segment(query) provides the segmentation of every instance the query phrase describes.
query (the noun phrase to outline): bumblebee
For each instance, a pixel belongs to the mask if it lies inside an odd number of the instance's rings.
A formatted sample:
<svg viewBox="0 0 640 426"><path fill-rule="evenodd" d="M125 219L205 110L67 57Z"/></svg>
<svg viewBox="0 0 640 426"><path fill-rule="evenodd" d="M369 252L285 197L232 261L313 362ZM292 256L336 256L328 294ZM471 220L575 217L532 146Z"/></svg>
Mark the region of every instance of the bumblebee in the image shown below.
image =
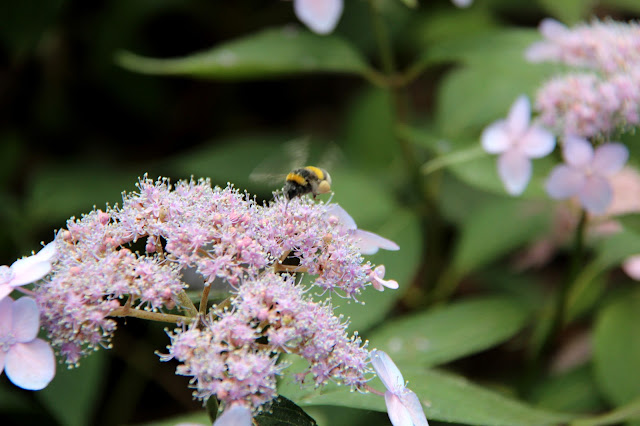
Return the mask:
<svg viewBox="0 0 640 426"><path fill-rule="evenodd" d="M321 168L310 166L293 170L286 177L283 192L286 198L289 200L295 197L311 193L314 198L319 194L327 193L331 191L331 178L327 171Z"/></svg>

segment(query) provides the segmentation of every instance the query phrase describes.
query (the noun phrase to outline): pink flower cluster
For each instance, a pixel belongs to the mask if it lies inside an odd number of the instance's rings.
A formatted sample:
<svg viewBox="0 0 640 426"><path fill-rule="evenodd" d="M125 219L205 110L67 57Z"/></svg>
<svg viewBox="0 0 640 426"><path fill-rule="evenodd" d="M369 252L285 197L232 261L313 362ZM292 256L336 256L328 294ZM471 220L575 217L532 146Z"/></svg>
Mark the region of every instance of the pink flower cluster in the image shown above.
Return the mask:
<svg viewBox="0 0 640 426"><path fill-rule="evenodd" d="M362 387L369 378L371 371L368 367L368 352L358 336L348 337L345 323L334 315L329 304L313 302L307 295L304 287L296 284L292 276L266 272L259 277L243 282L231 304L231 309L215 309L207 319L193 325L186 330L179 328L170 334L172 342L168 348L170 353L162 358L166 361L174 358L183 363L177 367L177 374L193 376L196 397L206 399L214 395L228 406L239 403L258 409L276 396L276 377L287 365L276 365L277 353L294 353L308 360L309 368L295 377L301 382L310 374L315 385L324 385L329 379L354 388Z"/></svg>
<svg viewBox="0 0 640 426"><path fill-rule="evenodd" d="M551 79L540 88L537 95L536 107L540 111L542 122L559 134L590 138L610 135L615 130L640 124L640 26L636 23L624 23L612 21L594 21L590 24L583 24L570 29L555 20L547 19L540 24L540 31L547 40L531 45L526 54L528 59L533 62L550 61L564 63L575 70Z"/></svg>

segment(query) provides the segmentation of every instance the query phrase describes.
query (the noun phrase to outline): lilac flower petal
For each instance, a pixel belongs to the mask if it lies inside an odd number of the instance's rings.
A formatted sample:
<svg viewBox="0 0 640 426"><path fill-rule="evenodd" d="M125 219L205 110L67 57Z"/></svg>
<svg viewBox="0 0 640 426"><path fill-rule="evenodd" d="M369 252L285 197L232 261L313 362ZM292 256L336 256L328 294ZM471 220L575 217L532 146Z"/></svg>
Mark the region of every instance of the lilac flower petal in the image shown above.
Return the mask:
<svg viewBox="0 0 640 426"><path fill-rule="evenodd" d="M545 41L540 42L536 42L531 45L526 49L525 54L525 58L528 62L537 63L545 61L556 56L557 50L556 46L552 45Z"/></svg>
<svg viewBox="0 0 640 426"><path fill-rule="evenodd" d="M370 355L372 364L378 376L388 390L395 392L404 388L404 379L399 369L386 353L382 351L373 349Z"/></svg>
<svg viewBox="0 0 640 426"><path fill-rule="evenodd" d="M6 360L7 352L0 350L0 375L4 370L4 368Z"/></svg>
<svg viewBox="0 0 640 426"><path fill-rule="evenodd" d="M0 300L4 299L5 297L11 293L14 289L13 287L8 284L0 284Z"/></svg>
<svg viewBox="0 0 640 426"><path fill-rule="evenodd" d="M385 401L389 418L393 426L413 426L412 419L408 409L404 405L398 396L390 391L385 392Z"/></svg>
<svg viewBox="0 0 640 426"><path fill-rule="evenodd" d="M361 230L355 230L354 237L357 245L360 250L361 254L368 255L374 254L381 248L387 250L394 251L399 250L400 247L394 242L372 232Z"/></svg>
<svg viewBox="0 0 640 426"><path fill-rule="evenodd" d="M466 8L470 6L473 2L473 0L451 0L454 5L459 8Z"/></svg>
<svg viewBox="0 0 640 426"><path fill-rule="evenodd" d="M622 143L608 143L596 148L594 153L592 166L595 171L605 176L610 176L621 170L628 159L629 155L628 149Z"/></svg>
<svg viewBox="0 0 640 426"><path fill-rule="evenodd" d="M558 199L565 199L577 194L583 186L585 179L584 173L577 169L576 169L563 164L555 167L552 171L546 183L546 189L551 198Z"/></svg>
<svg viewBox="0 0 640 426"><path fill-rule="evenodd" d="M15 385L27 390L40 390L47 386L53 378L55 374L55 357L53 351L47 342L41 339L36 339L28 343L17 343L11 347L6 356L5 371L8 377Z"/></svg>
<svg viewBox="0 0 640 426"><path fill-rule="evenodd" d="M508 193L512 195L520 195L526 187L531 177L532 171L531 161L521 152L515 150L511 150L502 154L498 159L498 172Z"/></svg>
<svg viewBox="0 0 640 426"><path fill-rule="evenodd" d="M13 316L12 314L13 325L12 329L15 337L18 342L29 342L36 338L39 330L39 310L35 300L29 297L22 297L14 302L12 308Z"/></svg>
<svg viewBox="0 0 640 426"><path fill-rule="evenodd" d="M234 404L229 408L225 410L221 416L217 418L213 425L214 426L252 426L252 415L250 410L246 406L238 404Z"/></svg>
<svg viewBox="0 0 640 426"><path fill-rule="evenodd" d="M523 152L530 158L541 158L551 153L555 147L555 136L551 132L540 126L532 126L526 133L519 145Z"/></svg>
<svg viewBox="0 0 640 426"><path fill-rule="evenodd" d="M298 18L313 31L319 34L327 34L333 31L337 24L342 13L343 5L343 0L294 0L294 10Z"/></svg>
<svg viewBox="0 0 640 426"><path fill-rule="evenodd" d="M501 153L508 149L511 146L512 142L507 132L505 120L499 120L490 125L483 130L481 138L481 143L484 149L487 153L494 154Z"/></svg>
<svg viewBox="0 0 640 426"><path fill-rule="evenodd" d="M516 99L509 112L507 119L507 126L511 135L522 135L526 132L529 125L531 112L529 99L525 95L521 95Z"/></svg>
<svg viewBox="0 0 640 426"><path fill-rule="evenodd" d="M554 39L563 36L569 32L568 27L556 20L551 18L545 18L540 22L539 26L539 30L542 35L546 38L550 39Z"/></svg>
<svg viewBox="0 0 640 426"><path fill-rule="evenodd" d="M594 153L592 145L585 139L577 137L569 136L565 138L563 149L563 157L566 163L572 166L581 168L586 166L591 163Z"/></svg>
<svg viewBox="0 0 640 426"><path fill-rule="evenodd" d="M326 211L327 217L332 215L338 218L339 223L347 229L352 230L357 229L356 223L352 217L348 214L344 208L337 204L331 204L327 206Z"/></svg>
<svg viewBox="0 0 640 426"><path fill-rule="evenodd" d="M587 176L584 183L578 194L581 203L586 210L593 214L600 214L604 213L612 201L613 195L612 187L604 177L595 175Z"/></svg>
<svg viewBox="0 0 640 426"><path fill-rule="evenodd" d="M410 416L414 426L429 426L421 403L419 399L415 393L409 389L405 389L399 396L402 403L407 410Z"/></svg>
<svg viewBox="0 0 640 426"><path fill-rule="evenodd" d="M44 261L51 262L55 259L57 252L56 244L55 241L53 241L49 243L38 252L35 256Z"/></svg>
<svg viewBox="0 0 640 426"><path fill-rule="evenodd" d="M0 339L8 336L12 332L13 326L13 301L10 297L6 297L0 301Z"/></svg>
<svg viewBox="0 0 640 426"><path fill-rule="evenodd" d="M25 258L19 259L10 266L14 273L14 277L10 284L15 287L19 286L39 280L51 271L51 263L44 258L39 258L36 254Z"/></svg>

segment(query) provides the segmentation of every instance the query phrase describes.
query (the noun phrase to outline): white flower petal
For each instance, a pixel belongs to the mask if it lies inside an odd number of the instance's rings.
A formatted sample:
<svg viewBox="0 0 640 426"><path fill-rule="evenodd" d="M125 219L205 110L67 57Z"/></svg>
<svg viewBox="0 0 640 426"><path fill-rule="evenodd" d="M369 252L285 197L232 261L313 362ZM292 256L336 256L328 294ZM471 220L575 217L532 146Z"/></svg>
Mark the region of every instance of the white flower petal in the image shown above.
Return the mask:
<svg viewBox="0 0 640 426"><path fill-rule="evenodd" d="M515 137L521 137L526 132L529 125L531 113L529 100L526 95L519 96L511 107L507 119L507 124L508 132Z"/></svg>
<svg viewBox="0 0 640 426"><path fill-rule="evenodd" d="M20 259L19 259L10 266L14 273L14 277L10 283L14 287L34 282L42 278L50 272L51 268L51 264L45 257L41 258L35 255Z"/></svg>
<svg viewBox="0 0 640 426"><path fill-rule="evenodd" d="M18 343L12 346L6 355L5 370L7 376L15 385L28 390L40 390L47 386L53 378L55 374L55 357L53 351L47 342L41 339L36 339L28 343Z"/></svg>
<svg viewBox="0 0 640 426"><path fill-rule="evenodd" d="M454 5L459 8L466 8L470 6L473 2L473 0L451 0Z"/></svg>
<svg viewBox="0 0 640 426"><path fill-rule="evenodd" d="M373 349L370 353L372 365L381 381L382 381L386 388L392 392L398 392L404 389L404 379L399 369L387 354L382 351Z"/></svg>
<svg viewBox="0 0 640 426"><path fill-rule="evenodd" d="M566 163L574 167L583 168L589 166L592 160L594 153L592 145L584 138L569 136L565 138L563 149L563 157Z"/></svg>
<svg viewBox="0 0 640 426"><path fill-rule="evenodd" d="M513 141L511 140L507 131L505 120L498 120L487 127L482 131L481 142L483 148L487 153L494 154L501 153L508 149L512 145Z"/></svg>
<svg viewBox="0 0 640 426"><path fill-rule="evenodd" d="M0 284L0 300L4 299L7 296L15 289L10 285L8 284Z"/></svg>
<svg viewBox="0 0 640 426"><path fill-rule="evenodd" d="M239 404L235 404L225 410L221 416L217 418L213 425L214 426L252 426L252 415L250 410L246 406Z"/></svg>
<svg viewBox="0 0 640 426"><path fill-rule="evenodd" d="M40 250L35 256L44 261L51 262L54 260L57 254L57 250L55 241L52 241Z"/></svg>
<svg viewBox="0 0 640 426"><path fill-rule="evenodd" d="M385 392L385 401L389 418L393 426L413 426L411 416L408 410L397 395L390 391Z"/></svg>
<svg viewBox="0 0 640 426"><path fill-rule="evenodd" d="M363 230L356 230L354 233L354 239L356 240L356 244L360 250L361 254L368 255L374 254L381 248L387 250L394 251L399 250L400 247L394 242L372 232Z"/></svg>
<svg viewBox="0 0 640 426"><path fill-rule="evenodd" d="M414 426L428 426L428 422L425 415L422 405L419 399L415 393L409 389L405 389L399 396L400 400L407 410L410 416Z"/></svg>
<svg viewBox="0 0 640 426"><path fill-rule="evenodd" d="M313 31L319 34L328 34L334 30L341 16L343 8L343 0L294 0L294 10L298 18Z"/></svg>
<svg viewBox="0 0 640 426"><path fill-rule="evenodd" d="M348 214L344 208L337 204L331 204L326 207L326 217L333 216L337 218L339 223L347 229L352 230L358 229L356 223L352 217Z"/></svg>
<svg viewBox="0 0 640 426"><path fill-rule="evenodd" d="M563 164L553 169L546 183L546 189L551 198L558 199L565 199L577 194L585 183L585 176L581 171Z"/></svg>
<svg viewBox="0 0 640 426"><path fill-rule="evenodd" d="M532 171L531 161L522 153L515 150L504 152L498 159L498 173L508 193L512 195L520 195L525 189L531 177Z"/></svg>
<svg viewBox="0 0 640 426"><path fill-rule="evenodd" d="M546 18L541 21L538 27L540 32L545 38L550 39L555 39L564 36L569 30L567 26L556 20L551 18Z"/></svg>
<svg viewBox="0 0 640 426"><path fill-rule="evenodd" d="M622 265L623 270L633 279L640 282L640 255L635 255L626 259Z"/></svg>
<svg viewBox="0 0 640 426"><path fill-rule="evenodd" d="M520 142L519 146L526 155L530 158L541 158L551 153L555 147L555 136L551 132L540 126L532 126L526 133L523 140Z"/></svg>
<svg viewBox="0 0 640 426"><path fill-rule="evenodd" d="M36 338L39 330L39 310L35 300L29 297L22 297L13 303L12 310L12 318L13 324L12 328L15 338L20 342L29 342Z"/></svg>
<svg viewBox="0 0 640 426"><path fill-rule="evenodd" d="M5 297L4 299L0 300L0 339L8 336L13 330L13 305L14 301L9 297Z"/></svg>
<svg viewBox="0 0 640 426"><path fill-rule="evenodd" d="M596 148L594 153L592 165L594 171L606 176L610 176L620 171L628 159L629 155L629 152L625 145L618 143L607 143Z"/></svg>
<svg viewBox="0 0 640 426"><path fill-rule="evenodd" d="M593 175L586 177L585 182L578 194L581 203L586 210L593 214L600 214L604 213L611 202L613 197L613 191L611 186L605 178L596 175Z"/></svg>

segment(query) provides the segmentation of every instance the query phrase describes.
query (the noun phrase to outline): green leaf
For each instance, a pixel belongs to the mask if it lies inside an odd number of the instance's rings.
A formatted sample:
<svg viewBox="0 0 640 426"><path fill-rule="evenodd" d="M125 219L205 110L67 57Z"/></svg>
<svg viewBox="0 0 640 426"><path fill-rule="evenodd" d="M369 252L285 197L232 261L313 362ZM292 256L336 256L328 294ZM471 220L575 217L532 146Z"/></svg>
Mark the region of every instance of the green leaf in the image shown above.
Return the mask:
<svg viewBox="0 0 640 426"><path fill-rule="evenodd" d="M396 362L404 364L437 365L445 363L485 350L510 338L524 327L529 317L529 311L520 303L505 297L492 297L471 300L390 321L368 335L371 345L388 353Z"/></svg>
<svg viewBox="0 0 640 426"><path fill-rule="evenodd" d="M100 402L99 396L102 392L107 356L103 351L98 351L82 361L81 367L73 369L59 368L53 381L43 390L35 394L57 419L60 424L72 426L90 424L94 414L94 410Z"/></svg>
<svg viewBox="0 0 640 426"><path fill-rule="evenodd" d="M627 404L619 407L605 414L585 419L580 419L570 423L573 426L594 426L616 424L631 420L640 420L640 397Z"/></svg>
<svg viewBox="0 0 640 426"><path fill-rule="evenodd" d="M300 426L315 426L318 424L308 414L297 405L290 400L282 396L278 396L271 405L268 412L262 412L254 417L254 420L258 426L281 426L285 425Z"/></svg>
<svg viewBox="0 0 640 426"><path fill-rule="evenodd" d="M528 399L537 406L543 408L557 411L576 412L593 412L603 409L604 404L595 384L592 372L592 366L587 364L560 375L548 378L536 385L533 389L532 393Z"/></svg>
<svg viewBox="0 0 640 426"><path fill-rule="evenodd" d="M221 44L209 50L178 58L163 59L143 57L129 52L121 52L116 59L121 66L132 71L148 74L188 76L202 78L232 80L260 79L278 76L303 73L343 73L365 75L372 72L363 57L346 41L336 35L322 36L289 28L269 29L246 37Z"/></svg>
<svg viewBox="0 0 640 426"><path fill-rule="evenodd" d="M607 399L617 405L625 404L640 396L640 341L640 334L637 327L640 322L640 290L617 298L603 308L596 320L594 335L594 367L595 375L599 388Z"/></svg>
<svg viewBox="0 0 640 426"><path fill-rule="evenodd" d="M636 213L630 213L632 214L627 214L620 216L616 216L615 220L619 221L626 230L631 230L636 234L640 235L640 214Z"/></svg>
<svg viewBox="0 0 640 426"><path fill-rule="evenodd" d="M550 227L552 211L546 203L530 203L519 200L507 199L501 202L493 202L477 210L462 227L460 238L456 245L453 263L455 277L462 277L475 269L509 253L531 239L545 232Z"/></svg>
<svg viewBox="0 0 640 426"><path fill-rule="evenodd" d="M474 384L462 377L438 371L412 367L400 367L404 377L409 383L408 387L416 393L423 404L424 411L429 420L476 425L549 425L562 423L572 418L573 416L535 408L517 400ZM318 390L301 389L295 384L285 384L280 387L280 392L285 392L301 405L336 405L371 410L386 411L384 398L373 394L362 394L334 385L329 385ZM379 390L383 390L379 380L369 383Z"/></svg>
<svg viewBox="0 0 640 426"><path fill-rule="evenodd" d="M561 2L553 0L538 0L538 2L546 11L559 20L570 25L577 23L587 17L594 6L601 2L597 0L565 0Z"/></svg>

